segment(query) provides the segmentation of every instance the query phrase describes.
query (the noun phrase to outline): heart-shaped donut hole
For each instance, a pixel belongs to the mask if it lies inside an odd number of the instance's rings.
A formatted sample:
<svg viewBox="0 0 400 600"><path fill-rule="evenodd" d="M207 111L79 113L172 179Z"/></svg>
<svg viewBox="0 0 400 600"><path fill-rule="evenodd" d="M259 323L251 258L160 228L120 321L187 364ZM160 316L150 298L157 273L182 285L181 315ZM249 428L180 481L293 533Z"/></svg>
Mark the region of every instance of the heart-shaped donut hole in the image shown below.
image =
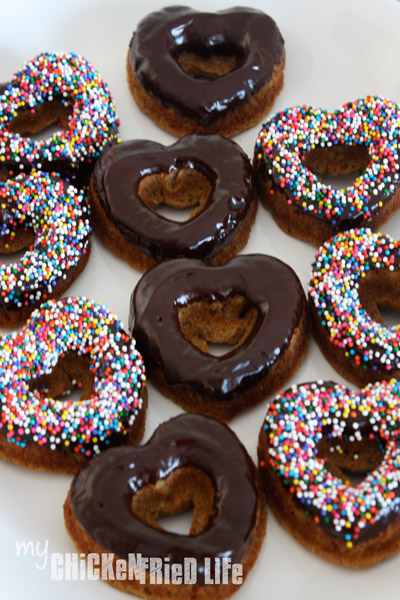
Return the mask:
<svg viewBox="0 0 400 600"><path fill-rule="evenodd" d="M398 272L393 272L388 269L378 270L368 271L365 276L359 280L359 297L362 306L374 320L381 324L391 327L400 323L400 280Z"/></svg>
<svg viewBox="0 0 400 600"><path fill-rule="evenodd" d="M51 101L46 101L37 105L34 109L22 108L18 110L16 114L9 123L8 130L13 133L17 133L21 135L32 135L33 139L40 140L45 139L60 129L68 129L69 125L69 120L72 115L71 107L66 107L58 98Z"/></svg>
<svg viewBox="0 0 400 600"><path fill-rule="evenodd" d="M231 46L225 49L221 48L219 53L215 53L208 55L202 55L186 51L179 54L176 59L181 68L191 77L195 79L210 80L216 80L228 74L236 69L239 64L239 58L232 50Z"/></svg>
<svg viewBox="0 0 400 600"><path fill-rule="evenodd" d="M208 523L213 509L215 491L210 479L206 473L197 467L182 467L175 470L164 479L160 479L154 484L147 485L133 495L131 506L134 515L145 523L157 529L164 529L158 521L164 516L177 515L193 508L192 520L189 535L198 535L204 530Z"/></svg>
<svg viewBox="0 0 400 600"><path fill-rule="evenodd" d="M172 169L169 173L155 173L144 177L139 181L138 193L143 202L154 212L169 220L179 222L188 221L192 219L203 210L212 192L212 186L208 178L198 170L189 168Z"/></svg>
<svg viewBox="0 0 400 600"><path fill-rule="evenodd" d="M339 144L331 147L323 147L317 146L305 153L302 159L304 166L317 174L321 182L338 189L344 189L353 185L356 179L366 168L370 162L371 158L367 146L362 144L356 145Z"/></svg>
<svg viewBox="0 0 400 600"><path fill-rule="evenodd" d="M38 392L43 397L50 397L54 399L65 400L82 400L89 399L93 391L93 385L94 381L92 372L90 368L90 358L87 356L78 355L75 351L59 358L51 373L31 380L28 384L29 390Z"/></svg>
<svg viewBox="0 0 400 600"><path fill-rule="evenodd" d="M339 144L335 146L325 147L317 146L305 153L302 160L305 167L317 174L321 182L336 188L340 189L349 187L354 184L356 179L367 167L371 160L371 158L368 150L368 146L361 144L350 146L346 144Z"/></svg>
<svg viewBox="0 0 400 600"><path fill-rule="evenodd" d="M249 308L245 296L236 294L223 300L215 300L205 299L191 302L185 306L178 308L178 317L181 330L185 338L201 351L215 355L222 355L241 345L253 329L257 316L257 310L254 306Z"/></svg>
<svg viewBox="0 0 400 600"><path fill-rule="evenodd" d="M384 457L384 453L382 449L382 441L376 438L371 429L368 436L363 431L363 438L361 441L342 438L337 438L330 436L326 433L317 445L318 457L324 459L326 467L332 475L339 478L347 485L359 485L368 473L376 469L380 464Z"/></svg>

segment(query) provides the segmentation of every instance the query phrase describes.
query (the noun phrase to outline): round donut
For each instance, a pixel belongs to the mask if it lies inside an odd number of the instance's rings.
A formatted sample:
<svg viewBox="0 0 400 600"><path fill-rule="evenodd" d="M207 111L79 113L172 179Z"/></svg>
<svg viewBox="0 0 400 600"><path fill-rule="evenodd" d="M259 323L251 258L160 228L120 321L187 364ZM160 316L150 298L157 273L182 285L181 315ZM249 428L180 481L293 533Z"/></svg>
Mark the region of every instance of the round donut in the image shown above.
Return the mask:
<svg viewBox="0 0 400 600"><path fill-rule="evenodd" d="M262 202L271 212L278 225L288 234L308 241L318 246L333 235L341 231L364 225L377 229L393 215L400 205L399 172L400 107L386 98L375 96L367 96L348 103L333 112L305 106L290 107L276 115L264 125L258 136L255 149L254 166ZM345 189L338 189L321 181L317 175L325 173L332 175L351 173L355 171L360 171L353 184Z"/></svg>
<svg viewBox="0 0 400 600"><path fill-rule="evenodd" d="M251 164L238 145L217 135L199 135L194 134L185 137L169 147L151 141L137 140L122 143L106 149L97 162L91 180L89 195L95 231L108 247L134 267L144 271L165 259L181 257L197 258L213 264L221 264L236 254L246 245L257 210L257 202ZM157 214L155 208L163 204L178 208L193 207L193 211L188 220L183 222L172 221Z"/></svg>
<svg viewBox="0 0 400 600"><path fill-rule="evenodd" d="M399 511L400 493L400 450L398 446L400 431L400 387L397 381L373 383L361 391L352 391L340 384L319 381L296 386L280 394L269 406L265 421L260 433L258 450L260 471L267 499L277 518L299 542L328 561L350 567L363 568L376 563L400 550L400 515ZM364 477L359 483L352 483L348 478L348 471Z"/></svg>
<svg viewBox="0 0 400 600"><path fill-rule="evenodd" d="M0 341L0 457L32 468L53 471L75 472L83 463L111 445L140 442L144 428L147 391L144 386L145 377L142 358L136 349L134 339L125 332L122 325L106 307L82 297L72 297L57 301L52 300L33 312L25 327L19 332L3 336ZM82 389L81 399L77 400L55 397L72 389L77 383Z"/></svg>
<svg viewBox="0 0 400 600"><path fill-rule="evenodd" d="M261 255L238 256L222 266L212 267L191 259L178 259L162 263L145 274L139 282L131 298L130 325L144 358L150 380L165 395L188 411L202 414L226 421L248 408L264 400L267 396L281 387L296 371L306 352L309 332L307 304L301 284L293 270L284 263L272 257ZM209 353L209 343L232 344L232 350L223 356L214 356Z"/></svg>
<svg viewBox="0 0 400 600"><path fill-rule="evenodd" d="M80 472L73 480L64 508L66 527L79 551L88 555L92 553L114 553L113 568L133 560L140 569L140 557L148 560L141 577L127 569L125 576L118 579L107 578L107 582L122 590L144 598L209 599L212 586L212 597L218 599L230 597L245 579L256 559L265 535L266 519L265 500L261 491L257 472L245 449L236 436L227 426L204 416L184 414L161 424L145 446L115 448L103 453ZM184 535L165 531L157 522L157 517L163 514L176 514L192 505L194 509L190 535ZM165 566L165 576L155 582L151 578L151 560L158 556ZM227 566L225 581L218 577L218 568L222 572L223 565ZM180 580L174 580L174 572Z"/></svg>
<svg viewBox="0 0 400 600"><path fill-rule="evenodd" d="M150 14L139 23L130 43L127 64L128 81L131 92L140 109L161 127L178 136L194 133L217 133L229 137L255 125L270 110L276 97L283 87L285 58L284 41L275 22L263 12L250 8L238 7L213 13L199 12L184 6L172 6Z"/></svg>
<svg viewBox="0 0 400 600"><path fill-rule="evenodd" d="M400 311L400 275L399 271L400 257L400 243L382 233L375 233L368 229L358 229L341 233L325 243L320 249L313 264L309 289L309 297L315 337L323 353L335 369L343 376L361 387L371 382L400 377L400 330L398 326L387 327L383 324L380 312L380 306L390 306Z"/></svg>
<svg viewBox="0 0 400 600"><path fill-rule="evenodd" d="M0 183L0 253L8 254L27 248L21 259L9 264L0 264L0 327L13 327L24 323L34 308L50 297L60 297L75 280L85 267L90 254L90 238L91 232L88 207L82 194L72 185L63 180L45 173L33 171L29 176L21 175L12 180Z"/></svg>
<svg viewBox="0 0 400 600"><path fill-rule="evenodd" d="M22 67L0 91L0 165L3 169L3 178L8 177L10 170L14 175L23 170L29 170L33 167L48 171L54 171L80 185L87 184L95 161L106 144L117 140L119 123L110 91L93 66L84 58L73 53L52 53L46 52L38 55ZM47 139L36 141L24 135L37 133L53 124L60 124L64 129L50 135Z"/></svg>

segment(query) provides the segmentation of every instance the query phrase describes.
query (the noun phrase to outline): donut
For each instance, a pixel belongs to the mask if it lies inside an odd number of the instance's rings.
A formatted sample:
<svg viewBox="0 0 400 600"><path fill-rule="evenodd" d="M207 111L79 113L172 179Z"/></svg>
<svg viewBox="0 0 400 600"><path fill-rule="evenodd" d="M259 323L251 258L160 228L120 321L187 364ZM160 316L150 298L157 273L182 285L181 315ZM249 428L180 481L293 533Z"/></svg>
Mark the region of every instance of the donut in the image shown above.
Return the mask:
<svg viewBox="0 0 400 600"><path fill-rule="evenodd" d="M57 301L52 299L34 311L24 328L18 332L3 336L0 340L0 457L30 468L73 473L85 462L109 446L140 441L143 433L147 395L142 357L136 349L134 339L124 331L123 326L107 308L84 297L71 297ZM80 400L75 400L65 395L76 386L83 388Z"/></svg>
<svg viewBox="0 0 400 600"><path fill-rule="evenodd" d="M268 502L277 518L301 544L328 561L349 567L364 568L374 564L400 550L400 450L398 446L400 431L400 383L394 380L372 383L360 391L352 391L341 384L319 381L296 386L280 394L270 405L259 438L258 452L261 477ZM348 472L364 477L359 483L349 480Z"/></svg>
<svg viewBox="0 0 400 600"><path fill-rule="evenodd" d="M201 259L211 264L221 264L236 254L246 245L257 210L257 201L251 165L247 157L236 143L216 135L202 135L192 134L167 147L155 142L143 140L127 141L106 149L97 162L90 182L89 197L95 231L108 247L134 267L143 271L166 259L184 257ZM193 211L188 220L183 222L172 221L156 213L156 208L163 204L178 208L193 207Z"/></svg>
<svg viewBox="0 0 400 600"><path fill-rule="evenodd" d="M309 289L309 297L314 335L325 357L342 376L361 387L372 382L400 377L400 331L398 326L388 327L384 325L380 312L380 306L389 306L400 310L399 288L400 284L400 243L382 233L375 233L367 228L352 230L338 234L320 248L313 264Z"/></svg>
<svg viewBox="0 0 400 600"><path fill-rule="evenodd" d="M338 232L361 226L368 226L376 230L391 217L400 205L399 172L400 107L386 98L375 96L367 96L348 103L333 112L305 106L288 108L275 115L262 128L257 138L253 163L262 203L269 210L280 227L288 234L310 242L318 246ZM323 183L318 176L325 173L331 175L346 174L360 172L350 187L340 189Z"/></svg>
<svg viewBox="0 0 400 600"><path fill-rule="evenodd" d="M90 238L91 232L88 207L82 193L72 185L61 179L44 172L32 171L30 175L21 174L14 179L0 182L0 253L9 254L27 248L20 259L8 264L0 262L0 327L14 327L24 323L34 308L50 297L60 297L75 280L85 267L90 254Z"/></svg>
<svg viewBox="0 0 400 600"><path fill-rule="evenodd" d="M105 145L118 139L118 129L119 121L116 115L114 103L108 87L91 64L84 58L73 53L54 53L46 52L38 55L12 76L11 81L0 89L0 163L3 179L8 178L10 170L14 175L22 171L29 171L32 167L46 171L54 171L80 185L87 184L95 161ZM63 129L51 135L46 139L36 141L30 137L23 137L27 134L36 134L52 124L59 124Z"/></svg>
<svg viewBox="0 0 400 600"><path fill-rule="evenodd" d="M114 448L103 453L80 471L73 480L64 507L66 529L78 548L89 560L91 553L113 553L112 572L124 565L128 567L120 578L107 577L106 581L121 590L145 598L209 599L212 590L212 598L226 598L237 590L255 562L265 535L266 521L265 500L260 487L257 471L241 442L226 425L200 415L184 414L161 424L144 446ZM184 535L166 531L157 522L158 516L180 512L192 505L194 509L190 535ZM154 565L158 562L161 577L154 581ZM135 572L142 563L142 574ZM218 575L225 568L224 580Z"/></svg>
<svg viewBox="0 0 400 600"><path fill-rule="evenodd" d="M188 411L228 421L241 412L262 401L270 394L278 390L296 371L307 350L309 323L306 298L298 278L289 266L275 258L263 255L238 256L222 266L211 267L193 259L178 259L160 264L146 273L137 284L131 299L129 326L143 355L150 381L166 396ZM230 344L233 349L220 357L209 353L209 343Z"/></svg>
<svg viewBox="0 0 400 600"><path fill-rule="evenodd" d="M219 133L227 137L235 135L259 122L271 108L276 97L283 87L285 58L284 41L275 22L263 12L245 7L238 7L213 13L199 12L185 6L172 6L150 14L139 23L131 39L128 53L127 70L129 88L139 108L161 127L177 136L193 133Z"/></svg>

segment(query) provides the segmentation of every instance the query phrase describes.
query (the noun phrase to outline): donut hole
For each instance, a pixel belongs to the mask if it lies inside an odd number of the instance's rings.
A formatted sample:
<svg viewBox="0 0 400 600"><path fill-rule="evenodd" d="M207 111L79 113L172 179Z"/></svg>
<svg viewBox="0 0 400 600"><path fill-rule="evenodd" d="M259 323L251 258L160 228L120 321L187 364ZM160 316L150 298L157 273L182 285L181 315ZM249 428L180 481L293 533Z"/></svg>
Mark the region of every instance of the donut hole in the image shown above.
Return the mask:
<svg viewBox="0 0 400 600"><path fill-rule="evenodd" d="M207 54L202 55L192 52L184 51L178 54L176 58L179 65L186 74L195 79L199 79L208 81L218 79L228 74L237 68L240 60L239 55L233 52L231 47L221 48L219 53Z"/></svg>
<svg viewBox="0 0 400 600"><path fill-rule="evenodd" d="M370 271L359 282L359 287L358 291L360 300L362 307L366 310L373 320L388 327L394 327L400 324L400 281L397 273L391 272L386 269L380 271L376 270Z"/></svg>
<svg viewBox="0 0 400 600"><path fill-rule="evenodd" d="M72 109L62 104L61 100L55 99L51 101L46 101L37 105L34 109L26 108L20 108L10 122L8 128L10 132L22 135L28 135L33 136L37 140L43 140L49 137L61 129L68 129L69 125L69 120L72 115Z"/></svg>
<svg viewBox="0 0 400 600"><path fill-rule="evenodd" d="M382 440L378 438L370 431L364 432L361 440L332 437L328 435L324 436L317 445L318 456L324 459L326 468L336 477L340 478L345 484L350 484L356 486L360 484L369 473L377 468L381 463L384 457L384 453L382 449Z"/></svg>
<svg viewBox="0 0 400 600"><path fill-rule="evenodd" d="M55 400L71 400L75 401L89 399L93 391L93 387L94 381L92 372L90 368L90 358L87 356L81 356L74 352L72 352L67 355L60 357L57 363L53 368L51 373L43 375L29 381L28 385L31 392L38 392L40 396L44 398L49 397Z"/></svg>
<svg viewBox="0 0 400 600"><path fill-rule="evenodd" d="M156 483L147 485L134 494L131 504L131 508L134 515L143 522L156 529L167 530L182 534L197 535L205 529L210 519L213 510L215 493L214 487L208 475L202 470L196 467L181 467L173 471L165 479L159 479ZM174 520L170 517L175 514Z"/></svg>
<svg viewBox="0 0 400 600"><path fill-rule="evenodd" d="M367 167L371 159L367 145L353 145L339 144L328 148L324 147L316 147L310 150L303 156L302 161L305 167L306 167L318 175L321 182L332 187L339 189L345 189L353 185L356 179Z"/></svg>
<svg viewBox="0 0 400 600"><path fill-rule="evenodd" d="M188 168L175 168L168 173L157 173L146 176L139 181L138 194L147 207L161 216L169 220L179 222L187 221L192 219L203 210L212 192L212 186L208 178L199 170Z"/></svg>
<svg viewBox="0 0 400 600"><path fill-rule="evenodd" d="M26 227L21 227L15 231L13 236L6 236L0 239L0 262L3 264L12 264L17 263L22 260L27 250L31 248L34 242L35 236L33 229Z"/></svg>
<svg viewBox="0 0 400 600"><path fill-rule="evenodd" d="M250 334L254 327L257 316L257 311L255 307L249 307L245 297L237 294L228 297L223 300L216 300L204 299L197 301L193 301L183 307L178 307L178 318L182 334L187 340L204 353L220 356L229 352L241 345Z"/></svg>

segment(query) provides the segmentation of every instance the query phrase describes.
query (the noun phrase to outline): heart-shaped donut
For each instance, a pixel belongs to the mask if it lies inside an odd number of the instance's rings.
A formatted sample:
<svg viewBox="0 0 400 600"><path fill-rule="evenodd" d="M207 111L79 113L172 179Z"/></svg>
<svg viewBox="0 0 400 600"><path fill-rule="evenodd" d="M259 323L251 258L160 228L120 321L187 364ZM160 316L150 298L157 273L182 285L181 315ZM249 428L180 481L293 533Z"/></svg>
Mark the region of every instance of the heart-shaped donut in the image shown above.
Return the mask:
<svg viewBox="0 0 400 600"><path fill-rule="evenodd" d="M78 549L89 557L96 553L114 553L113 568L124 563L127 568L122 578L108 578L108 582L123 590L145 598L166 597L206 599L210 597L210 588L214 598L224 598L231 595L238 587L239 581L234 581L232 565L239 565L242 583L256 560L265 534L266 518L265 501L261 492L256 470L245 449L236 436L226 425L200 415L184 414L161 424L147 443L143 446L114 448L95 459L74 478L64 508L67 529ZM190 505L194 506L192 529L188 536L163 530L156 522L158 516L177 512ZM151 578L153 559L162 561L161 577L156 583ZM143 579L128 566L135 561L137 567L141 559L147 559L147 569L144 565ZM216 579L218 569L224 564L230 564L225 581ZM190 583L184 578L188 559L191 563ZM180 571L180 582L171 581L171 574Z"/></svg>
<svg viewBox="0 0 400 600"><path fill-rule="evenodd" d="M268 208L281 228L289 234L319 245L337 232L365 225L377 230L400 206L400 162L398 149L400 137L400 107L386 98L375 96L367 96L348 103L332 112L326 110L303 106L288 108L272 117L263 127L258 136L255 149L254 164L263 204ZM317 175L325 173L332 175L351 173L357 170L361 172L349 188L338 189L321 181Z"/></svg>
<svg viewBox="0 0 400 600"><path fill-rule="evenodd" d="M219 133L225 136L232 136L256 124L270 109L277 95L283 87L283 72L285 60L284 42L276 23L267 15L260 11L246 7L237 7L215 13L204 13L182 6L172 6L150 14L139 23L130 43L127 65L128 81L133 97L141 109L160 126L176 135L181 136L191 133Z"/></svg>
<svg viewBox="0 0 400 600"><path fill-rule="evenodd" d="M265 421L260 433L258 450L260 471L268 501L276 516L298 541L325 559L345 566L362 568L371 565L400 550L400 383L393 381L372 384L360 391L353 391L340 384L329 382L316 382L295 386L279 395L269 406ZM362 481L353 483L349 480L348 472L363 476Z"/></svg>
<svg viewBox="0 0 400 600"><path fill-rule="evenodd" d="M131 300L130 325L145 360L149 378L164 394L189 411L204 414L223 420L230 420L237 414L263 400L274 391L278 390L296 371L307 350L309 324L306 299L299 279L289 266L275 258L263 255L238 256L222 266L212 267L195 260L179 259L162 263L146 273L138 283ZM213 356L208 351L208 342L232 344L232 350L223 356Z"/></svg>
<svg viewBox="0 0 400 600"><path fill-rule="evenodd" d="M247 157L236 143L216 135L189 135L169 147L147 140L136 140L122 143L106 149L97 162L91 181L89 195L95 231L109 248L139 270L146 270L162 260L180 257L198 258L213 264L221 264L239 252L247 242L257 209L257 203L251 165ZM168 204L177 208L193 205L193 212L186 222L173 221L157 214L155 208L161 204Z"/></svg>

